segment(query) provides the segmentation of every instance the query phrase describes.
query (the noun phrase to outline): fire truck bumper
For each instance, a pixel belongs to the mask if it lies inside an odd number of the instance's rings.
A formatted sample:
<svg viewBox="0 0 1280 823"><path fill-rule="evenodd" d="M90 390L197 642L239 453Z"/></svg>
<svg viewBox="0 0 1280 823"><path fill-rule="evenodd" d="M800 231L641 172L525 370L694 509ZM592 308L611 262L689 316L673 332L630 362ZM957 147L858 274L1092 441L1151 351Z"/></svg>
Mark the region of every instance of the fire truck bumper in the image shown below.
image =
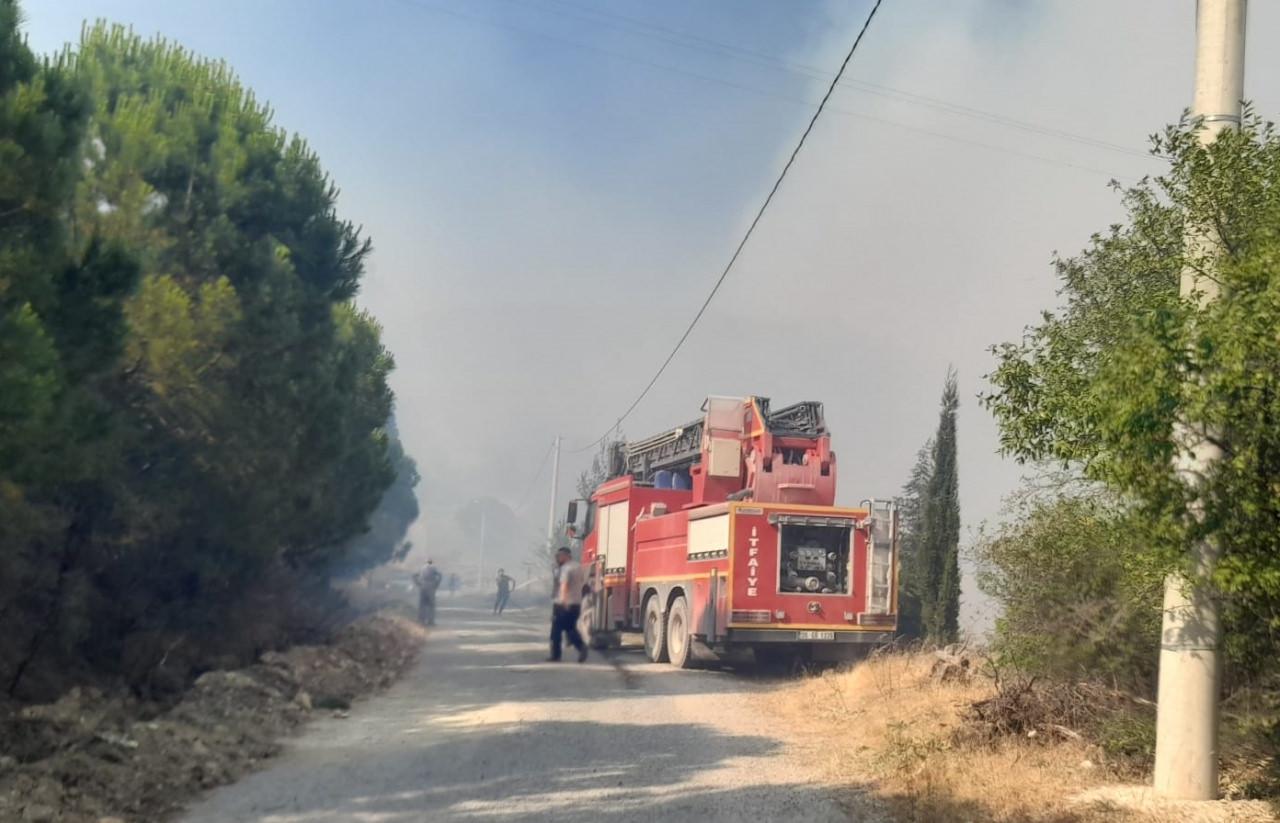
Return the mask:
<svg viewBox="0 0 1280 823"><path fill-rule="evenodd" d="M894 637L893 632L883 631L850 631L846 630L814 631L779 629L729 629L726 640L732 644L750 644L773 643L828 645L880 645L890 643Z"/></svg>

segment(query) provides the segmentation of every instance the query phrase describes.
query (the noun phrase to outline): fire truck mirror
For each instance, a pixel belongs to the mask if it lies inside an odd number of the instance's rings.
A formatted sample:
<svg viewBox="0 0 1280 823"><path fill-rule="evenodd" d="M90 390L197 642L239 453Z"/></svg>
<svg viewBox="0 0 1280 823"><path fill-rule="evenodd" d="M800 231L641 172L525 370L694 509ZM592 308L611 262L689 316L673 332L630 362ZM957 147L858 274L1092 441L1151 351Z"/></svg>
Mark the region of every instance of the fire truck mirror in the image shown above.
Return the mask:
<svg viewBox="0 0 1280 823"><path fill-rule="evenodd" d="M588 501L580 499L569 501L566 518L566 530L569 535L576 538L586 537L592 529L592 506Z"/></svg>

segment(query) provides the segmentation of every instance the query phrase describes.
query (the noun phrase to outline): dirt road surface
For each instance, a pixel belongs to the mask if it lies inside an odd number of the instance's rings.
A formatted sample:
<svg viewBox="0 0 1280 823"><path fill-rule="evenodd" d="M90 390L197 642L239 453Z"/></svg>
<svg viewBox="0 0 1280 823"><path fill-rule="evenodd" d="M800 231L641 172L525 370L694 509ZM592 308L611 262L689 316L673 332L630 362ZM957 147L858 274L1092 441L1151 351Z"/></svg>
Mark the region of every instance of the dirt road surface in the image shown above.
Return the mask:
<svg viewBox="0 0 1280 823"><path fill-rule="evenodd" d="M496 618L481 608L451 605L445 597L438 623L417 666L391 690L354 708L348 718L326 718L311 725L265 770L213 793L181 819L186 823L406 823L410 821L662 821L705 820L871 821L878 818L810 778L804 763L790 752L779 729L759 714L756 697L769 684L724 671L681 671L645 662L637 651L596 654L586 663L545 664L544 608L521 610Z"/></svg>

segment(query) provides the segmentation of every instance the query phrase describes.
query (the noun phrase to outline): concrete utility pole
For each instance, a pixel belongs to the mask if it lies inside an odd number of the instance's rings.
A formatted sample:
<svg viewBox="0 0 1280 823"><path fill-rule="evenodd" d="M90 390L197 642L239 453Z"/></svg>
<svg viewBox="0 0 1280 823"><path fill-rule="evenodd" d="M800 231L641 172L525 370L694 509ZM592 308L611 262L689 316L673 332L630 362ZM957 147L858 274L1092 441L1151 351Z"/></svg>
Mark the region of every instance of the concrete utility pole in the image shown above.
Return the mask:
<svg viewBox="0 0 1280 823"><path fill-rule="evenodd" d="M554 453L551 477L551 490L549 506L547 533L547 541L549 549L554 546L556 539L555 530L557 509L558 487L559 467L562 437L556 436L553 449Z"/></svg>
<svg viewBox="0 0 1280 823"><path fill-rule="evenodd" d="M483 567L485 547L485 511L481 502L479 518L479 547L477 577L477 586L482 589L484 585L484 572Z"/></svg>
<svg viewBox="0 0 1280 823"><path fill-rule="evenodd" d="M1218 738L1221 630L1218 605L1208 588L1197 584L1207 582L1218 560L1220 547L1210 540L1194 546L1193 581L1173 574L1165 582L1160 660L1154 787L1159 794L1173 798L1210 801L1218 795ZM1247 0L1197 0L1195 87L1192 115L1204 120L1199 139L1207 146L1225 129L1239 128L1242 110ZM1194 429L1194 420L1177 427L1174 436L1184 452L1177 460L1176 469L1193 488L1221 456L1220 450ZM1218 283L1190 265L1182 273L1179 293L1206 305L1218 296ZM1210 259L1220 251L1220 240L1209 226L1187 225L1186 238L1188 257Z"/></svg>

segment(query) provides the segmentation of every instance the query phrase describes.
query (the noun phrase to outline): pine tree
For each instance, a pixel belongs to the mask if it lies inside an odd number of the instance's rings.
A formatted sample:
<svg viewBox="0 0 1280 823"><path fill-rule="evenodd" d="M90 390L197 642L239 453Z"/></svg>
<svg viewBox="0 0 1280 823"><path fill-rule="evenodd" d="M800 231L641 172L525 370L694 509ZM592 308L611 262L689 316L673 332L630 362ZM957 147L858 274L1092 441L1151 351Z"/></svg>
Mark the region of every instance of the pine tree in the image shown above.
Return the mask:
<svg viewBox="0 0 1280 823"><path fill-rule="evenodd" d="M291 603L309 598L331 570L380 562L403 547L403 526L415 515L414 470L387 427L393 399L386 380L394 364L375 320L352 303L371 246L355 226L337 216L335 187L304 142L273 125L270 111L223 64L104 23L86 27L80 45L43 62L34 57L19 34L16 0L0 0L0 503L0 690L25 698L48 697L60 678L88 667L121 675L132 684L166 689L214 656L243 654L282 639ZM258 637L219 631L249 611ZM166 658L164 683L150 678Z"/></svg>
<svg viewBox="0 0 1280 823"><path fill-rule="evenodd" d="M369 529L348 542L334 565L335 574L353 576L388 562L403 560L412 545L405 540L409 530L420 514L419 505L414 490L420 480L415 461L406 454L400 440L394 415L386 426L389 442L390 460L396 472L395 480L382 497L377 509L369 516Z"/></svg>
<svg viewBox="0 0 1280 823"><path fill-rule="evenodd" d="M46 429L55 425L63 383L57 337L49 315L57 309L55 273L65 270L71 261L65 252L65 226L62 218L72 196L88 105L61 73L43 71L18 30L20 12L15 0L0 0L0 170L0 326L0 493L0 522L14 516L3 508L21 498L20 490L37 479Z"/></svg>
<svg viewBox="0 0 1280 823"><path fill-rule="evenodd" d="M135 287L138 271L135 261L116 244L89 233L81 243L71 244L69 220L84 159L81 149L89 126L90 101L81 84L64 66L44 64L33 56L17 28L21 16L15 0L0 0L0 223L0 620L7 628L0 640L0 689L15 694L24 675L39 655L72 647L89 623L90 596L84 582L95 526L110 519L114 502L100 480L102 466L118 465L117 412L109 395L125 332L123 302Z"/></svg>
<svg viewBox="0 0 1280 823"><path fill-rule="evenodd" d="M956 417L959 402L956 372L952 368L947 375L942 396L938 428L933 441L932 464L927 491L922 508L922 530L920 541L921 617L925 635L930 641L940 644L952 642L957 638L960 588L959 553L959 512Z"/></svg>

